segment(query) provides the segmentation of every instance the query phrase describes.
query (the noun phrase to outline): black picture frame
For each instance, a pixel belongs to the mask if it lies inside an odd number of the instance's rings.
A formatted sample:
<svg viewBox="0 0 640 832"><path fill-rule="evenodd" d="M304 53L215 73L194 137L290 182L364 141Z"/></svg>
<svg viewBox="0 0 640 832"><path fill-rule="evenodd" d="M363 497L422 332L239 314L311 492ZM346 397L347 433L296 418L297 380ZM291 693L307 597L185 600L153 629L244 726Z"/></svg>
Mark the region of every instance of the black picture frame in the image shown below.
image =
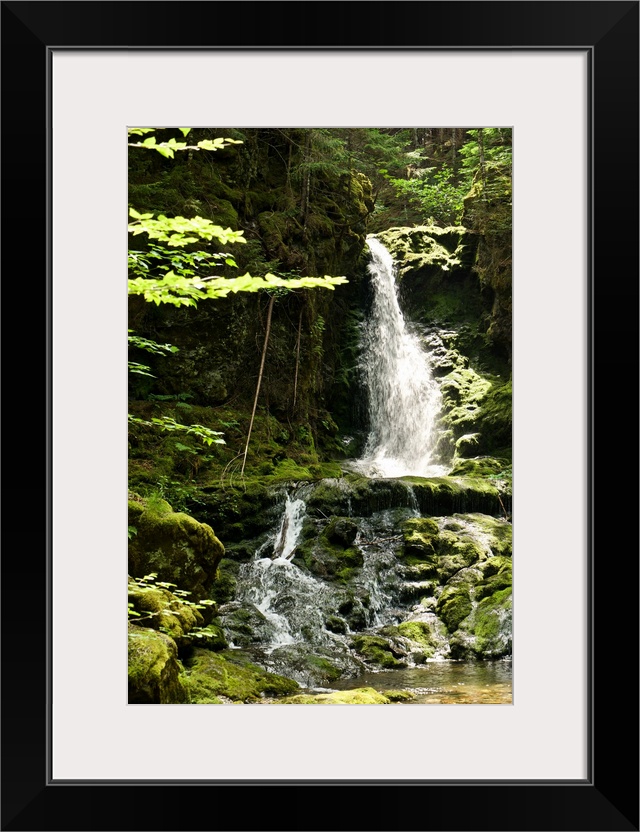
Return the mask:
<svg viewBox="0 0 640 832"><path fill-rule="evenodd" d="M401 2L204 2L2 2L3 213L5 310L25 316L7 341L9 463L6 467L5 546L3 561L2 830L329 830L638 830L638 555L636 497L637 470L638 198L638 2ZM126 781L62 783L49 781L50 631L51 414L49 165L46 151L50 126L49 59L53 48L277 48L304 49L585 49L590 56L590 153L589 374L590 381L589 538L589 773L585 782L539 781L317 781L195 783ZM550 483L550 503L562 511L561 482ZM571 650L560 636L556 649Z"/></svg>

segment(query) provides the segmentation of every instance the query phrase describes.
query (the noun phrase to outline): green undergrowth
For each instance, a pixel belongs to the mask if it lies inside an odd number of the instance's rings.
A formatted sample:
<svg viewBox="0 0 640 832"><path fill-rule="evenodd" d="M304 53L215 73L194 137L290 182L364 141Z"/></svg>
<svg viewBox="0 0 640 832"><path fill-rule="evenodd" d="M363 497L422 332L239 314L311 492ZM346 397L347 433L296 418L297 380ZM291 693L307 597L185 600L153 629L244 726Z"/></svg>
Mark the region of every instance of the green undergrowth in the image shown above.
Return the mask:
<svg viewBox="0 0 640 832"><path fill-rule="evenodd" d="M130 424L129 439L129 488L145 496L157 495L167 499L176 509L182 509L199 500L199 490L217 485L246 488L256 481L268 486L290 481L301 482L342 475L339 464L318 450L318 445L332 446L337 428L328 415L314 428L307 423L282 423L262 408L256 412L243 471L244 454L250 422L250 411L223 407L203 407L169 397L157 397L152 400L130 402L130 412L136 417L147 420L161 416L168 416L183 425L199 424L211 430L220 431L224 444L206 445L196 436L141 424Z"/></svg>

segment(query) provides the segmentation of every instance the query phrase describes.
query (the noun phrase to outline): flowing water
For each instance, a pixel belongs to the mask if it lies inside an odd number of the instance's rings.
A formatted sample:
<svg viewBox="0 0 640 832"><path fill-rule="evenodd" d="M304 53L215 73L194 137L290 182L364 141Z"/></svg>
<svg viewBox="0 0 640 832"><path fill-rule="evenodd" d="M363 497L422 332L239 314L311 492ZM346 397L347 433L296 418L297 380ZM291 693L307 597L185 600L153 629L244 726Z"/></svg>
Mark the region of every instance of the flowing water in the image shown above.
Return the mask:
<svg viewBox="0 0 640 832"><path fill-rule="evenodd" d="M370 432L362 457L353 467L368 477L437 476L445 474L448 470L437 460L438 421L442 406L440 390L432 372L428 354L423 348L419 337L408 326L400 309L393 259L382 243L372 237L366 240L372 255L369 269L373 294L372 309L363 327L361 369L369 401Z"/></svg>
<svg viewBox="0 0 640 832"><path fill-rule="evenodd" d="M512 664L510 659L492 662L430 662L426 666L370 673L351 679L338 680L332 687L342 690L364 687L371 687L383 693L387 690L406 690L414 693L415 697L406 704L512 704Z"/></svg>
<svg viewBox="0 0 640 832"><path fill-rule="evenodd" d="M235 612L239 605L251 617L252 639L246 646L264 667L297 680L307 690L328 689L318 678L318 666L338 669L340 678L331 675L330 689L341 690L362 687L411 690L416 696L409 703L511 704L511 659L485 661L452 661L451 635L437 614L438 598L450 576L469 583L473 614L477 607L474 585L483 578L482 563L493 557L491 527L480 515L464 514L435 518L441 539L452 536L451 573L434 580L434 567L424 560L416 564L403 555L407 522L417 523L422 514L412 485L394 481L403 476L433 477L446 475L448 469L436 455L442 402L427 351L405 320L399 307L394 265L390 254L377 239L368 238L373 299L371 312L363 326L361 368L368 397L370 432L362 458L345 465L378 484L367 501L347 477L290 486L270 534L238 572ZM335 517L343 524L338 540L351 529L352 536L342 541L344 550L359 552L360 564L345 579L327 569L327 558L335 557L326 536ZM382 635L405 667L375 671L356 649L360 635L377 638ZM510 652L511 626L510 611L499 609L495 657ZM405 622L429 637L427 653L421 643L397 628ZM476 563L463 560L471 542L477 548ZM476 636L458 632L457 637L473 648ZM321 495L331 493L329 509Z"/></svg>

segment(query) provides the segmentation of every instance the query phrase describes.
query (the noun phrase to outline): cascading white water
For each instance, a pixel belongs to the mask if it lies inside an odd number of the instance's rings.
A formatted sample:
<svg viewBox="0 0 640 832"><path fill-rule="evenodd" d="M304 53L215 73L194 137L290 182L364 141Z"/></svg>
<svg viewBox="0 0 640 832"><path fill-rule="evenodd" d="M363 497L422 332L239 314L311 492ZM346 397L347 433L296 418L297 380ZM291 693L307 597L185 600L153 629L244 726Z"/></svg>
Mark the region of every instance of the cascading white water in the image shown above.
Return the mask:
<svg viewBox="0 0 640 832"><path fill-rule="evenodd" d="M435 450L438 438L437 423L441 408L441 394L432 373L429 358L416 335L409 330L399 306L393 258L381 242L371 236L366 240L372 255L369 267L374 295L371 312L363 327L361 367L369 399L370 432L362 457L354 467L368 477L437 476L447 473L447 469L436 461Z"/></svg>
<svg viewBox="0 0 640 832"><path fill-rule="evenodd" d="M264 546L259 549L251 562L243 565L238 578L237 599L255 606L269 623L268 634L264 647L267 653L281 646L307 641L308 637L305 632L313 632L317 641L333 641L337 637L323 629L324 617L332 607L330 589L324 584L301 570L292 561L304 522L306 507L304 500L287 496L283 512L277 531L273 537L273 554L271 558L261 556Z"/></svg>
<svg viewBox="0 0 640 832"><path fill-rule="evenodd" d="M279 558L290 560L294 553L296 544L303 524L306 507L305 502L300 499L293 500L288 494L287 496L285 507L278 533L274 542L274 550L273 559Z"/></svg>

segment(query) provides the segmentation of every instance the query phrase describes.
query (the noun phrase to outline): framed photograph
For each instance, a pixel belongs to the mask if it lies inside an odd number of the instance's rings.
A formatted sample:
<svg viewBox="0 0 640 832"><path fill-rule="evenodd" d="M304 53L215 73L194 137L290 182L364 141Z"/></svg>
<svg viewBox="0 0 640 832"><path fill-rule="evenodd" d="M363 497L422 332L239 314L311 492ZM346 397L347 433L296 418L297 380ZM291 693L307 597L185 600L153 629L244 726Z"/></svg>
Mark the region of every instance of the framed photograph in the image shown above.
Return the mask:
<svg viewBox="0 0 640 832"><path fill-rule="evenodd" d="M638 2L570 2L286 2L3 2L5 153L5 281L11 310L26 310L22 330L12 327L13 404L46 464L44 486L33 501L33 470L12 454L8 492L19 496L27 535L11 535L4 557L4 751L2 828L8 830L243 829L638 830L637 631L637 522L612 497L628 489L625 473L638 431L626 418L630 373L637 365L638 253ZM300 143L299 189L305 213L305 174L328 162L303 150L311 138L343 148L367 130L398 143L404 129L413 166L400 177L380 161L406 212L429 217L432 241L459 218L456 184L505 190L500 173L507 147L513 182L513 501L502 507L514 530L513 623L498 635L514 640L507 687L459 681L466 693L450 699L426 690L411 708L387 696L340 707L257 707L250 698L204 695L200 706L127 689L124 616L125 525L137 535L123 499L127 477L127 311L124 207L133 181L141 211L128 216L133 225L146 223L144 165L127 176L128 144L159 160L174 131L196 157L223 127L228 139L250 141L263 130L281 130L273 154ZM424 579L423 556L411 558L410 545L430 547L429 535L449 536L460 554L461 524L417 529L408 503L388 535L403 532L405 566ZM270 563L295 561L291 529L302 530L302 497L288 500L264 551ZM354 558L387 535L381 525L352 552L351 523L333 531L322 511L314 521L321 535ZM425 633L427 613L379 633L376 644L358 643L356 653L414 644L416 620ZM454 613L445 649L468 660L480 642L476 631L463 632L465 617ZM403 375L399 365L376 364L367 389L383 413L368 416L384 435L384 390L375 387L382 373L394 384ZM268 478L289 465L331 476L302 446L299 456L256 461ZM365 440L358 460L393 478L388 445ZM19 346L34 339L36 325L46 359L42 382L29 380L33 359L18 360ZM439 572L434 598L414 598L446 619L446 580ZM501 589L487 582L506 567L495 557L495 569L478 569L474 585L484 597ZM468 453L467 467L487 458L511 473L495 442L484 453ZM451 197L450 215L434 218L430 187ZM273 303L256 306L256 331L269 336ZM145 398L194 406L168 384ZM400 245L381 220L370 247ZM449 437L459 459L475 434L460 429ZM186 472L192 471L191 435L177 436ZM302 396L293 337L288 382ZM42 383L46 408L21 397ZM148 612L135 598L158 587L136 585L132 615ZM142 426L161 411L128 408ZM347 607L328 627L351 629ZM232 170L221 204L234 209ZM279 313L303 321L303 310L282 304ZM31 529L35 515L46 520L34 546ZM142 382L154 368L134 355ZM467 159L469 182L449 169ZM289 281L309 274L290 259ZM397 228L392 190L383 208ZM334 550L315 566L336 571ZM264 383L277 409L278 380ZM383 279L385 248L371 271ZM276 621L266 593L258 605ZM495 303L484 322L499 326ZM402 470L415 478L439 470ZM406 417L417 424L427 404ZM345 440L327 421L331 441ZM446 266L457 269L455 245ZM142 334L163 335L156 323ZM235 430L230 409L224 430Z"/></svg>

